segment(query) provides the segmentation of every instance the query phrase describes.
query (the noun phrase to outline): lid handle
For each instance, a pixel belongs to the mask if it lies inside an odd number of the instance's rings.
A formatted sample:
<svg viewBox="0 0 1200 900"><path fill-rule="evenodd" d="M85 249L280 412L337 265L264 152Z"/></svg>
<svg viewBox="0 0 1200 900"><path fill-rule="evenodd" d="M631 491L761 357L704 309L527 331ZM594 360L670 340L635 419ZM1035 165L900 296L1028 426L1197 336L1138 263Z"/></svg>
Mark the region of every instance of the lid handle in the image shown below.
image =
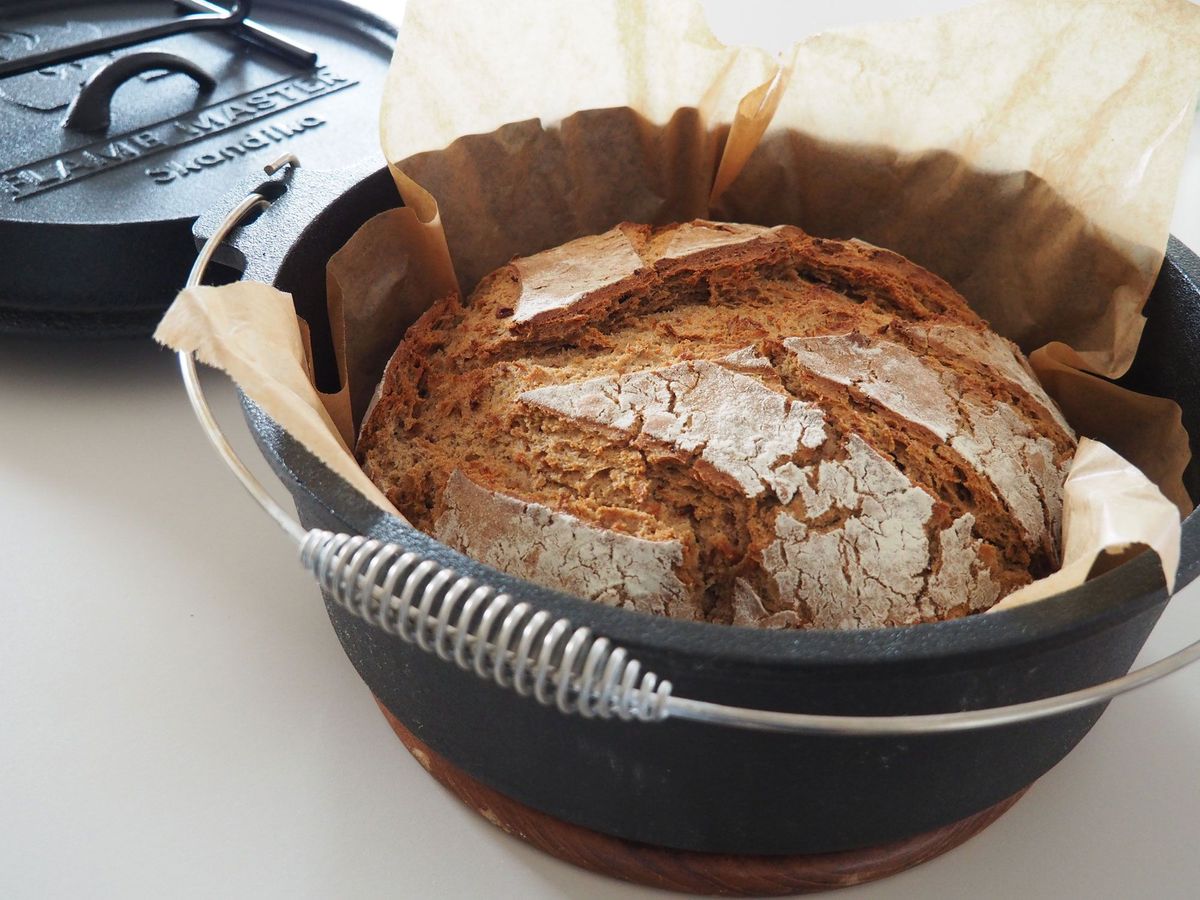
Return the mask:
<svg viewBox="0 0 1200 900"><path fill-rule="evenodd" d="M121 85L138 74L156 70L167 70L184 74L196 81L201 97L215 89L217 80L189 59L170 53L146 51L120 57L97 71L90 77L69 109L63 127L78 131L88 132L105 130L110 126L112 98Z"/></svg>
<svg viewBox="0 0 1200 900"><path fill-rule="evenodd" d="M296 66L315 66L318 57L315 51L291 41L278 32L249 19L251 0L236 0L231 8L206 0L175 0L177 5L207 14L186 16L124 33L111 34L73 46L48 50L10 60L0 59L0 78L20 75L133 46L144 44L174 35L223 28L238 37L279 55Z"/></svg>
<svg viewBox="0 0 1200 900"><path fill-rule="evenodd" d="M209 29L235 29L243 25L250 13L251 0L236 0L231 8L216 7L222 11L210 14L188 16L124 33L108 35L65 48L53 49L8 60L0 60L0 78L24 74L50 66L62 64L128 47L132 47L178 34Z"/></svg>

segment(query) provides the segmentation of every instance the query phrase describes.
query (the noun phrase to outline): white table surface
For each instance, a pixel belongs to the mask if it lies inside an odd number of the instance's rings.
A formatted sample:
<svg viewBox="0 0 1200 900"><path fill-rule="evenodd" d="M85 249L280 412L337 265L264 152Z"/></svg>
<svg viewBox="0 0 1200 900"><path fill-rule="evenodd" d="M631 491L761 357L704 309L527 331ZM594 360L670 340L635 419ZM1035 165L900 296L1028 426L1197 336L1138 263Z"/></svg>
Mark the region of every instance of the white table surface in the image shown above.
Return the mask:
<svg viewBox="0 0 1200 900"><path fill-rule="evenodd" d="M575 870L503 835L439 788L400 746L342 653L312 584L296 563L294 550L245 496L208 448L187 407L171 356L144 342L55 345L0 338L0 895L11 897L614 897L658 895ZM1192 672L1115 703L1081 746L985 834L915 871L838 895L851 898L1192 898L1200 895L1200 672ZM795 24L765 29L762 20L714 0L711 14L721 36L739 40L960 5L955 2L842 3L837 13L813 14L810 4L758 4ZM1144 659L1174 649L1200 632L1200 586L1181 592L1149 643ZM1194 139L1174 231L1200 247L1200 140ZM240 420L232 388L222 377L205 378L215 409L258 472L268 476Z"/></svg>

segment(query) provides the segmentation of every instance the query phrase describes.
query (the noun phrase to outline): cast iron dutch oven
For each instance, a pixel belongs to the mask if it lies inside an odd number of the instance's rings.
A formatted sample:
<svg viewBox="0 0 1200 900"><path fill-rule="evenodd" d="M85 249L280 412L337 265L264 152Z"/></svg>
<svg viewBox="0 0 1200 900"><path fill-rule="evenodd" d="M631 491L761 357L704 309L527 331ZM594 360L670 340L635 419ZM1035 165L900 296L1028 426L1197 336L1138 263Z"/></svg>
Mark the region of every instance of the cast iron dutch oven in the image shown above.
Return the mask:
<svg viewBox="0 0 1200 900"><path fill-rule="evenodd" d="M914 735L868 736L758 731L671 718L650 722L568 716L460 669L353 616L326 595L331 620L349 658L371 690L416 737L474 778L538 810L600 832L669 848L739 854L821 853L875 845L932 830L993 806L1026 787L1060 761L1096 723L1104 704L988 728ZM1168 601L1158 560L1148 552L1054 600L1005 612L925 625L858 631L767 631L667 620L595 604L538 587L476 563L370 505L247 400L244 412L262 451L293 497L303 526L386 539L611 639L672 684L675 695L754 709L853 716L888 716L955 712L1022 703L1096 685L1127 673ZM325 262L366 219L400 203L387 171L324 173L298 168L273 183L274 204L225 244L244 263L245 275L293 293L298 312L311 322L325 320ZM1180 403L1195 454L1200 448L1200 259L1174 239L1147 308L1148 322L1137 361L1124 384ZM1184 523L1180 588L1200 572L1200 519L1194 514ZM197 236L211 234L233 200L197 223ZM1200 472L1194 462L1186 478L1193 498L1200 497Z"/></svg>

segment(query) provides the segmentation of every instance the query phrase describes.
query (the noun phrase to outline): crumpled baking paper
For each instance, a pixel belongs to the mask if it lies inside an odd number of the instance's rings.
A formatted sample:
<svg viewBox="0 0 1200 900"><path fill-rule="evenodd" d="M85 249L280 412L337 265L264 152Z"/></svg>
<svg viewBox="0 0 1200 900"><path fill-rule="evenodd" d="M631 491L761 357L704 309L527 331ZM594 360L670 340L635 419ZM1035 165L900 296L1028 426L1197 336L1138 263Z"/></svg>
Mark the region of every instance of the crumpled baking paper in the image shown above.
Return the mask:
<svg viewBox="0 0 1200 900"><path fill-rule="evenodd" d="M1063 570L1009 597L1007 606L1084 581L1098 556L1134 545L1154 548L1172 585L1179 552L1179 511L1192 508L1179 476L1191 455L1175 404L1133 394L1105 381L1128 370L1142 330L1141 310L1162 261L1175 191L1200 76L1200 10L1183 0L998 0L946 16L812 35L777 62L758 49L723 47L709 32L698 6L686 0L604 0L582 5L536 0L480 6L467 0L410 0L385 93L381 123L384 150L407 208L368 221L330 267L330 315L343 391L329 399L299 383L306 366L280 321L259 329L255 304L238 316L205 314L209 304L228 310L209 290L185 291L164 321L158 338L178 348L202 350L270 414L352 484L393 513L363 476L333 422L360 422L391 350L420 311L450 290L469 292L481 276L502 263L626 221L661 223L704 217L769 224L789 222L821 236L861 238L903 253L952 282L998 331L1022 344L1046 387L1081 434L1109 442L1082 441L1066 495ZM222 339L233 322L241 332L233 343Z"/></svg>

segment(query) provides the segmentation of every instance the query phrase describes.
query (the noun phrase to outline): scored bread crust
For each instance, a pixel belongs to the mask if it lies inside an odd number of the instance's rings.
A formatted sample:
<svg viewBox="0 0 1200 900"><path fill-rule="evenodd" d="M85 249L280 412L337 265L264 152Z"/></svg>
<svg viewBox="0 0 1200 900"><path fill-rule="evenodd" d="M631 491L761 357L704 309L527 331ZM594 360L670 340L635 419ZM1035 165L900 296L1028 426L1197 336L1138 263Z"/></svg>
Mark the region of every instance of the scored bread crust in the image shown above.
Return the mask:
<svg viewBox="0 0 1200 900"><path fill-rule="evenodd" d="M515 575L597 601L675 617L768 627L869 627L937 620L987 609L1007 593L1057 568L1063 479L1075 449L1074 435L1013 344L992 333L947 283L895 253L859 242L817 239L790 225L773 228L698 221L661 227L626 224L511 263L486 276L465 304L451 296L439 301L410 328L386 369L378 399L361 431L357 452L365 472L413 524L467 554Z"/></svg>

